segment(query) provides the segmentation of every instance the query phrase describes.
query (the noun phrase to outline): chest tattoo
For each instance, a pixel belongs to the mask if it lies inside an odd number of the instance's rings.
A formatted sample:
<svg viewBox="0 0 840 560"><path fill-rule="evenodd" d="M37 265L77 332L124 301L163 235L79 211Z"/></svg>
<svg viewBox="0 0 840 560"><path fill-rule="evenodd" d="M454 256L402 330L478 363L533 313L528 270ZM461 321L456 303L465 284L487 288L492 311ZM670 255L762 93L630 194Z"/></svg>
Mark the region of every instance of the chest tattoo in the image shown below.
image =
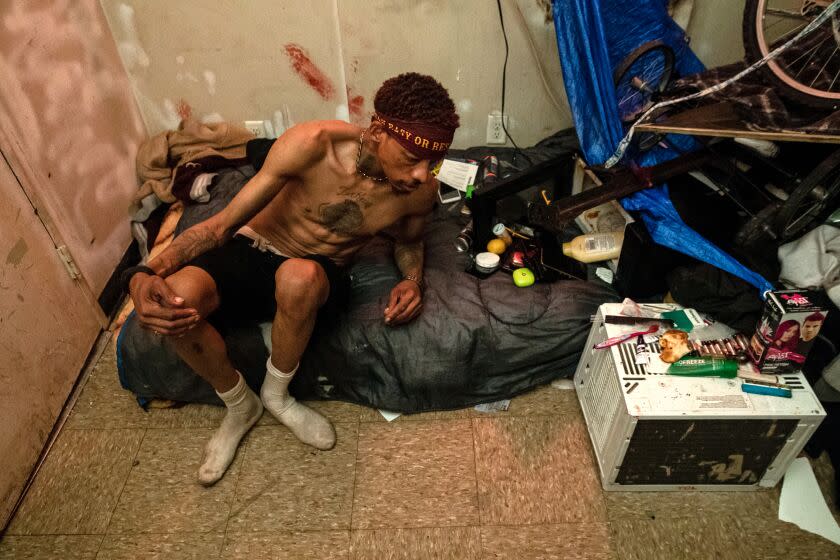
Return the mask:
<svg viewBox="0 0 840 560"><path fill-rule="evenodd" d="M369 208L373 204L367 197L364 193L353 190L354 187L350 186L347 186L339 188L338 193L358 203L364 208Z"/></svg>
<svg viewBox="0 0 840 560"><path fill-rule="evenodd" d="M357 232L364 222L364 216L360 207L355 201L347 199L342 202L329 204L325 203L320 205L318 211L321 224L334 233L345 234L352 234Z"/></svg>

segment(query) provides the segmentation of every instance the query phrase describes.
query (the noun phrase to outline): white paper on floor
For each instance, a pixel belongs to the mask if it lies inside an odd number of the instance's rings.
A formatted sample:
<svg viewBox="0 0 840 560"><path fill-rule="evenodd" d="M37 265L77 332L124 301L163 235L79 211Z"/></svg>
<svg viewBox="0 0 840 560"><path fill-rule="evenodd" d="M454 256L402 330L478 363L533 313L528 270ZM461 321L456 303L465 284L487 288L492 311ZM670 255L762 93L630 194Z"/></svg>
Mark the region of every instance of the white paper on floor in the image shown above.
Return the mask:
<svg viewBox="0 0 840 560"><path fill-rule="evenodd" d="M474 409L479 412L490 413L492 412L507 411L511 402L510 399L503 399L503 400L475 405Z"/></svg>
<svg viewBox="0 0 840 560"><path fill-rule="evenodd" d="M824 499L808 459L803 457L794 460L785 475L783 482L779 506L779 520L794 523L802 529L821 536L835 543L840 545L840 528L835 520Z"/></svg>
<svg viewBox="0 0 840 560"><path fill-rule="evenodd" d="M390 422L401 416L401 413L397 412L393 412L380 409L378 409L379 413L389 422Z"/></svg>
<svg viewBox="0 0 840 560"><path fill-rule="evenodd" d="M574 381L571 379L557 379L550 384L554 388L564 390L574 390Z"/></svg>

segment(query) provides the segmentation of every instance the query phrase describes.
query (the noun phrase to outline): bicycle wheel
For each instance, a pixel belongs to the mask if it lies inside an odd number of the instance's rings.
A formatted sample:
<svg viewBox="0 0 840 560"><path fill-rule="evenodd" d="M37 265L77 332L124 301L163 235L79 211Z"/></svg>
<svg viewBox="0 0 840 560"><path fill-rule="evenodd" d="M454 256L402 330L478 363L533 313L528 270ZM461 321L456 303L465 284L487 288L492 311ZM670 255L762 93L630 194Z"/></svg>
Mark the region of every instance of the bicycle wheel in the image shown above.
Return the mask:
<svg viewBox="0 0 840 560"><path fill-rule="evenodd" d="M840 21L835 14L819 27L760 69L763 75L778 86L778 92L787 99L814 108L829 109L840 106ZM792 38L818 16L830 4L831 0L747 0L744 11L743 26L744 46L748 61L755 62Z"/></svg>
<svg viewBox="0 0 840 560"><path fill-rule="evenodd" d="M736 234L734 241L737 246L744 247L749 247L757 243L768 240L779 240L771 225L778 214L779 208L781 204L778 202L772 202L756 214L741 227Z"/></svg>
<svg viewBox="0 0 840 560"><path fill-rule="evenodd" d="M834 211L840 192L840 150L836 150L813 169L800 183L782 206L774 221L774 229L782 240L790 240L798 236L829 212Z"/></svg>
<svg viewBox="0 0 840 560"><path fill-rule="evenodd" d="M629 54L615 70L613 75L617 98L619 115L622 121L627 124L634 123L651 104L651 98L665 90L670 81L674 66L674 51L660 40L645 42Z"/></svg>

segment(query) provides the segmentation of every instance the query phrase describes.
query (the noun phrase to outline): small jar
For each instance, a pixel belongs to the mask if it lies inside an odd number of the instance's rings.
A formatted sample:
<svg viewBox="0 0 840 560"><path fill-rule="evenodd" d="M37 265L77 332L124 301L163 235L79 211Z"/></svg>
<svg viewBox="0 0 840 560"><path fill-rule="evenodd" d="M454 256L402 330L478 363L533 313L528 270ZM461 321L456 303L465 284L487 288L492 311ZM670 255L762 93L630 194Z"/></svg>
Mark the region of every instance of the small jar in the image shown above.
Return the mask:
<svg viewBox="0 0 840 560"><path fill-rule="evenodd" d="M513 242L512 237L503 223L498 223L493 227L492 232L496 237L504 241L505 245L509 247Z"/></svg>
<svg viewBox="0 0 840 560"><path fill-rule="evenodd" d="M475 260L475 267L477 271L484 273L491 273L499 267L500 263L500 257L496 254L488 252L483 252L476 255Z"/></svg>

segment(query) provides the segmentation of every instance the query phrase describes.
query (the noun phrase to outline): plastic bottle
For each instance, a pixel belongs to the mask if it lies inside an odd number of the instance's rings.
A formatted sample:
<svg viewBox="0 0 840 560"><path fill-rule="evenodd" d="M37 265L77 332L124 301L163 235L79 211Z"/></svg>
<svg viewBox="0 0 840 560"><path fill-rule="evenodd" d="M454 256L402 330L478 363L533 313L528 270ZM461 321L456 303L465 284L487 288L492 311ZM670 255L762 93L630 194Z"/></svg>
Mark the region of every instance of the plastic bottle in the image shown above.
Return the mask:
<svg viewBox="0 0 840 560"><path fill-rule="evenodd" d="M613 259L618 257L621 251L624 236L624 232L611 232L607 233L588 234L579 236L567 243L562 243L562 249L564 254L581 262L587 263Z"/></svg>
<svg viewBox="0 0 840 560"><path fill-rule="evenodd" d="M492 232L496 237L500 239L504 242L506 247L509 247L513 242L512 236L510 234L503 223L498 223L493 227Z"/></svg>
<svg viewBox="0 0 840 560"><path fill-rule="evenodd" d="M674 375L690 377L714 377L733 378L737 375L738 369L738 362L734 360L702 357L684 357L669 366L667 372L670 375Z"/></svg>

